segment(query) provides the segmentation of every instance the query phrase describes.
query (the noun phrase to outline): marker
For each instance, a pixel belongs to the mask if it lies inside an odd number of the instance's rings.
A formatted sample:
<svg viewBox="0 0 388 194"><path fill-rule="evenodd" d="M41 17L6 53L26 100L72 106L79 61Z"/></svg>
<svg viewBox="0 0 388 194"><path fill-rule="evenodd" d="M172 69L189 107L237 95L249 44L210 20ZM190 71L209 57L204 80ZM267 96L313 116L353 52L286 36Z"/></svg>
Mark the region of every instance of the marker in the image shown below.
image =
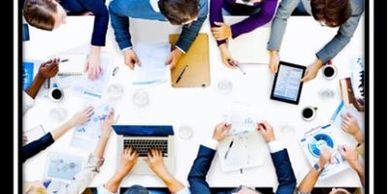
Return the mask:
<svg viewBox="0 0 388 194"><path fill-rule="evenodd" d="M179 75L175 83L177 84L181 79L185 71L188 66L189 65L186 65Z"/></svg>

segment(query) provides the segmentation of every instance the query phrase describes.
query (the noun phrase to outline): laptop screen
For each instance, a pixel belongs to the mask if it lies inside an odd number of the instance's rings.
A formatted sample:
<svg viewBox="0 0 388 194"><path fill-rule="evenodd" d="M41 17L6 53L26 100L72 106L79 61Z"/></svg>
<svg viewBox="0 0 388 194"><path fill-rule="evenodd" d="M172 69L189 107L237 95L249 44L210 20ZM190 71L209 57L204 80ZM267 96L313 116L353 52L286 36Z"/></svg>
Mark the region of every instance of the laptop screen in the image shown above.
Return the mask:
<svg viewBox="0 0 388 194"><path fill-rule="evenodd" d="M172 126L168 125L112 125L113 128L118 135L133 136L161 136L166 137L164 136L174 135L173 128Z"/></svg>

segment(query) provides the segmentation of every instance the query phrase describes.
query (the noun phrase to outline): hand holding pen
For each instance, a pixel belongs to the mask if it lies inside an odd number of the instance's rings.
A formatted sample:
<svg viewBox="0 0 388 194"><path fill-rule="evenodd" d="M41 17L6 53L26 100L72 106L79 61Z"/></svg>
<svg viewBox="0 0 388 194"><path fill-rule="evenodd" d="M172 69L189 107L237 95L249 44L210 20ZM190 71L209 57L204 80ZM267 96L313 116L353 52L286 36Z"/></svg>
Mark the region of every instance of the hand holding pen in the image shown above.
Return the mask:
<svg viewBox="0 0 388 194"><path fill-rule="evenodd" d="M228 61L229 65L233 67L237 67L243 74L244 75L246 75L246 73L241 67L238 61L237 61L233 59L228 59Z"/></svg>
<svg viewBox="0 0 388 194"><path fill-rule="evenodd" d="M275 137L274 132L272 126L270 126L265 120L264 122L258 123L257 124L257 128L256 128L262 135L264 139L267 143L271 142L275 140Z"/></svg>

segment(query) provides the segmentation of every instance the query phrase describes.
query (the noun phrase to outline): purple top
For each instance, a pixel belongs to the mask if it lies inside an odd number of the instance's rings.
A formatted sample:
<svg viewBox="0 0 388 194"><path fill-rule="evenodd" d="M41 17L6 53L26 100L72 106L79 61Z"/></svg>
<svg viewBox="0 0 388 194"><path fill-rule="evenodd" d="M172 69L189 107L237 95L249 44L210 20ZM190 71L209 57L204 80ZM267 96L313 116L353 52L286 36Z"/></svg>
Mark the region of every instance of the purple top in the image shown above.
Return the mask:
<svg viewBox="0 0 388 194"><path fill-rule="evenodd" d="M228 10L233 9L239 9L239 7L250 7L253 9L260 9L260 11L237 23L231 25L232 38L238 37L240 35L251 31L271 21L276 9L277 4L277 0L263 0L259 3L255 3L251 6L247 5L237 4L235 0L210 0L210 21L211 27L216 27L215 22L224 22L222 14L222 7ZM218 45L222 44L226 42L226 39L221 41L217 41Z"/></svg>

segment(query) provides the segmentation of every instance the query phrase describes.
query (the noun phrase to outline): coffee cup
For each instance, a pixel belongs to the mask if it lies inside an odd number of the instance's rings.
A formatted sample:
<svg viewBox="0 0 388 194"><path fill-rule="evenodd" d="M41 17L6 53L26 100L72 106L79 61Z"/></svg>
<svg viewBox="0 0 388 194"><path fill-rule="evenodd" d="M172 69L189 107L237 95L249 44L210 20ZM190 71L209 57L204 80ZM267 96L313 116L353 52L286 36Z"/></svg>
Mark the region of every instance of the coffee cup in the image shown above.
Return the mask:
<svg viewBox="0 0 388 194"><path fill-rule="evenodd" d="M324 78L331 80L332 79L336 76L337 72L337 68L333 65L325 65L322 71Z"/></svg>
<svg viewBox="0 0 388 194"><path fill-rule="evenodd" d="M307 121L313 120L314 119L316 115L317 107L308 106L304 108L303 107L301 114L303 119Z"/></svg>
<svg viewBox="0 0 388 194"><path fill-rule="evenodd" d="M51 100L55 102L58 102L62 100L64 96L63 90L57 87L54 87L49 90L49 95L48 95Z"/></svg>

